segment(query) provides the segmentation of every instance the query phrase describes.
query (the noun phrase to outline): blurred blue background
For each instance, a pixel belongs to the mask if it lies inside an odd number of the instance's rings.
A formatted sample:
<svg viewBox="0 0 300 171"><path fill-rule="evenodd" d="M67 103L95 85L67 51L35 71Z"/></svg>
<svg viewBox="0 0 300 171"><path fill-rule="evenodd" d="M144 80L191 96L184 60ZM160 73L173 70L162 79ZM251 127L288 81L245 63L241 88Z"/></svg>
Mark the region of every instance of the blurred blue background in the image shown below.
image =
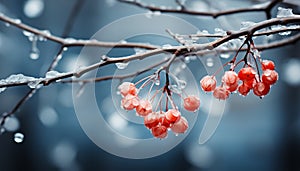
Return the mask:
<svg viewBox="0 0 300 171"><path fill-rule="evenodd" d="M300 170L300 88L300 41L296 44L276 49L264 51L262 55L274 60L281 79L272 87L271 93L262 100L250 94L245 98L233 94L228 101L223 119L212 139L204 145L198 145L198 137L206 117L205 111L200 111L197 123L185 140L179 145L167 153L160 156L148 159L135 160L121 158L107 153L91 142L81 129L75 114L72 101L72 85L61 84L51 85L44 88L35 96L23 106L16 116L21 121L19 130L12 132L7 132L0 136L0 171L21 170L62 170L66 171L95 170L181 170L194 171L198 170L217 171L239 171L266 170L264 171ZM148 11L132 6L118 3L113 0L89 0L77 2L81 0L0 0L0 11L8 16L21 19L23 22L43 30L50 30L52 34L61 36L88 39L102 27L120 18L134 14L144 13ZM29 55L32 45L19 29L12 26L7 27L4 23L0 23L0 75L1 79L17 73L38 77L43 75L52 59L59 49L58 45L50 41L38 42L40 57L36 60L29 59ZM206 29L213 33L214 27L220 27L226 30L239 30L241 21L262 21L265 17L263 13L248 13L221 17L216 20L206 17L194 17L183 15L175 15L184 19L196 26L201 30ZM14 105L30 88L26 87L10 88L0 94L0 112L2 113L10 110ZM58 68L62 72L72 69L73 63L81 49L80 47L69 48ZM258 1L225 0L220 2L216 0L213 4L215 9L223 9L249 5ZM199 69L199 62L188 64L198 80L204 75L204 69ZM189 5L195 9L208 9L207 1L188 1ZM64 30L72 9L77 4L78 8L73 16L74 20L68 30ZM15 132L22 132L25 136L24 141L19 145L12 140ZM283 5L292 8L295 13L299 14L300 7ZM103 91L99 99L104 101L109 94ZM157 2L166 5L175 5L173 1ZM98 84L106 88L110 82ZM276 12L274 7L273 16Z"/></svg>

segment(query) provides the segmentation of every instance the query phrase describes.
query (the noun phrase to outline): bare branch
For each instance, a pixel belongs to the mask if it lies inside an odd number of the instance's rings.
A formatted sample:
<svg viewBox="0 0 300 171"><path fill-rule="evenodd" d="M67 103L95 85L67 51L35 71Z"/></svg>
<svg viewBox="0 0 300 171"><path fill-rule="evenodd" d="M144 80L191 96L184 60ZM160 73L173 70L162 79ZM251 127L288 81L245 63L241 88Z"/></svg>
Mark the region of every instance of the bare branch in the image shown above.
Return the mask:
<svg viewBox="0 0 300 171"><path fill-rule="evenodd" d="M227 10L215 12L211 12L195 11L189 10L185 8L178 8L180 9L174 8L164 8L157 6L151 6L145 3L135 0L120 0L118 1L122 2L137 6L141 8L147 9L153 11L158 11L166 13L175 13L191 15L204 16L209 16L215 18L219 17L220 16L235 14L239 13L252 12L265 12L267 16L268 20L271 17L270 14L271 9L277 4L283 1L284 0L273 0L269 3L260 5L258 6L254 6L246 8L241 8L237 9Z"/></svg>
<svg viewBox="0 0 300 171"><path fill-rule="evenodd" d="M72 38L71 40L66 38L62 38L49 33L48 31L38 29L30 26L23 23L19 20L13 19L1 13L0 16L0 20L10 24L11 25L15 26L23 30L45 38L52 41L60 44L65 47L76 46L88 46L109 47L130 48L136 47L135 48L151 49L155 49L158 47L157 46L145 44L135 43L130 43L110 42L104 42L96 40L85 40L79 39L81 40L74 39Z"/></svg>

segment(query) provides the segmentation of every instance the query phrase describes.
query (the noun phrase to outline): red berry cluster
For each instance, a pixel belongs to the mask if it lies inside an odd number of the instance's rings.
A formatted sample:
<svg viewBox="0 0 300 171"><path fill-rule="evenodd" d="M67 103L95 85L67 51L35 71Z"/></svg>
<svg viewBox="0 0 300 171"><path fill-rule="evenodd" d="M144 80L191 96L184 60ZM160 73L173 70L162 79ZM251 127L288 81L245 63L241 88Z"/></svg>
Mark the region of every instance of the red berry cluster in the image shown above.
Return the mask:
<svg viewBox="0 0 300 171"><path fill-rule="evenodd" d="M213 92L213 96L218 99L223 100L227 99L230 93L237 91L242 95L245 96L252 90L256 96L262 97L268 94L270 90L271 85L275 84L278 79L278 74L275 70L275 65L273 61L269 60L263 60L259 63L261 63L261 70L264 72L261 76L258 74L259 70L256 71L253 67L247 65L240 70L238 74L232 70L225 72L222 78L222 82L220 86L216 87L217 82L215 76L206 76L201 79L200 83L203 91L208 92Z"/></svg>
<svg viewBox="0 0 300 171"><path fill-rule="evenodd" d="M185 133L188 128L188 122L185 117L183 117L177 107L173 107L172 109L166 109L166 111L154 111L150 100L145 99L141 99L138 95L138 90L134 84L129 82L123 82L118 88L120 93L123 97L121 101L121 107L126 110L135 110L138 116L144 117L144 123L145 127L149 129L154 137L161 139L167 137L168 130L172 130L176 134ZM191 111L195 111L199 108L200 104L200 100L195 96L191 95L184 98L184 102L183 106L186 110Z"/></svg>

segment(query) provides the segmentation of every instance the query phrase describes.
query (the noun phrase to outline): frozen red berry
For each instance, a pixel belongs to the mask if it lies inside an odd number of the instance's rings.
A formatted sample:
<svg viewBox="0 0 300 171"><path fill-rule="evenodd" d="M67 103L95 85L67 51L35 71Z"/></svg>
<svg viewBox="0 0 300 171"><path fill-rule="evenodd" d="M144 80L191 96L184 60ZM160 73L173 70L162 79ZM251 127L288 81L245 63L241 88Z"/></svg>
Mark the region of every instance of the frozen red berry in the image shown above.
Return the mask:
<svg viewBox="0 0 300 171"><path fill-rule="evenodd" d="M238 87L238 91L241 95L245 96L250 92L251 88L245 84L243 83Z"/></svg>
<svg viewBox="0 0 300 171"><path fill-rule="evenodd" d="M172 123L168 120L167 120L166 116L164 112L160 112L162 113L159 115L159 123L164 126L168 128L169 128Z"/></svg>
<svg viewBox="0 0 300 171"><path fill-rule="evenodd" d="M223 74L225 75L222 77L222 82L227 85L234 85L238 83L239 79L239 78L236 72L232 71L227 71Z"/></svg>
<svg viewBox="0 0 300 171"><path fill-rule="evenodd" d="M126 110L132 110L136 108L139 104L139 100L137 96L129 94L127 95L123 98L121 102L121 106Z"/></svg>
<svg viewBox="0 0 300 171"><path fill-rule="evenodd" d="M226 83L224 86L229 92L233 92L237 90L238 86L238 82L234 83L236 84L227 85Z"/></svg>
<svg viewBox="0 0 300 171"><path fill-rule="evenodd" d="M164 114L166 115L166 119L170 122L173 123L177 121L179 118L180 120L181 113L176 109L170 109Z"/></svg>
<svg viewBox="0 0 300 171"><path fill-rule="evenodd" d="M275 69L275 65L273 61L269 60L264 60L261 62L262 68L262 70L265 70L269 69L270 70L274 70Z"/></svg>
<svg viewBox="0 0 300 171"><path fill-rule="evenodd" d="M184 107L186 110L194 112L195 111L199 108L200 104L200 99L197 97L193 95L191 95L187 97L184 99Z"/></svg>
<svg viewBox="0 0 300 171"><path fill-rule="evenodd" d="M257 82L255 78L254 78L250 80L244 80L243 83L244 84L250 88L251 90L256 83ZM257 75L257 77L258 77L258 76Z"/></svg>
<svg viewBox="0 0 300 171"><path fill-rule="evenodd" d="M160 121L159 120L159 115L156 113L152 113L148 114L148 115L144 117L144 125L149 129L158 125Z"/></svg>
<svg viewBox="0 0 300 171"><path fill-rule="evenodd" d="M246 68L243 68L239 71L238 76L240 80L245 81L251 80L255 78L256 72L253 68L249 67L244 67Z"/></svg>
<svg viewBox="0 0 300 171"><path fill-rule="evenodd" d="M167 131L168 131L167 127L166 127L162 125L158 125L156 126L151 128L151 132L154 137L162 139L166 137L167 135Z"/></svg>
<svg viewBox="0 0 300 171"><path fill-rule="evenodd" d="M208 76L203 77L200 82L201 87L204 91L208 92L213 91L216 87L216 80L215 76L211 76L207 75Z"/></svg>
<svg viewBox="0 0 300 171"><path fill-rule="evenodd" d="M268 69L264 71L262 75L262 82L266 83L267 84L271 84L269 85L275 84L278 79L278 73L274 70L272 70Z"/></svg>
<svg viewBox="0 0 300 171"><path fill-rule="evenodd" d="M261 97L267 95L269 93L270 89L270 85L266 83L262 82L258 82L254 85L253 89L253 93L256 95Z"/></svg>
<svg viewBox="0 0 300 171"><path fill-rule="evenodd" d="M145 116L152 112L152 106L150 102L151 101L145 100L140 100L139 103L140 104L136 107L136 111L139 116Z"/></svg>
<svg viewBox="0 0 300 171"><path fill-rule="evenodd" d="M124 82L120 85L119 85L118 89L122 96L124 97L129 94L132 95L136 95L137 93L137 89L133 83L128 82Z"/></svg>
<svg viewBox="0 0 300 171"><path fill-rule="evenodd" d="M218 99L223 100L227 99L229 96L229 92L226 88L219 86L221 87L218 87L214 90L213 95L214 97Z"/></svg>
<svg viewBox="0 0 300 171"><path fill-rule="evenodd" d="M171 128L172 131L177 134L179 133L183 133L186 132L187 128L188 130L188 121L185 119L187 118L181 117L180 120L179 120L172 125Z"/></svg>

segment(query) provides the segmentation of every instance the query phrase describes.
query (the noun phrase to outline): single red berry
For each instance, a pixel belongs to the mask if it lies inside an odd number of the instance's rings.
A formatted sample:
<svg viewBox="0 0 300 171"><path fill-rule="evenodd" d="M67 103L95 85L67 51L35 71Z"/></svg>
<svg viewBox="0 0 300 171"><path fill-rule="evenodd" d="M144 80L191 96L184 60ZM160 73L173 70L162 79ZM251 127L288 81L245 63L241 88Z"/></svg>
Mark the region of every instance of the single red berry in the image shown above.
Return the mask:
<svg viewBox="0 0 300 171"><path fill-rule="evenodd" d="M238 87L238 91L241 95L245 96L250 92L251 88L245 84L243 83Z"/></svg>
<svg viewBox="0 0 300 171"><path fill-rule="evenodd" d="M170 122L173 123L177 121L179 118L180 120L181 113L176 109L170 109L164 114L166 115L166 119Z"/></svg>
<svg viewBox="0 0 300 171"><path fill-rule="evenodd" d="M256 72L253 68L249 67L244 67L246 68L242 68L239 72L238 75L239 79L243 81L247 80L251 80L255 78Z"/></svg>
<svg viewBox="0 0 300 171"><path fill-rule="evenodd" d="M166 137L167 135L167 131L168 131L167 127L166 127L162 125L158 125L156 126L151 128L151 131L154 137L162 139Z"/></svg>
<svg viewBox="0 0 300 171"><path fill-rule="evenodd" d="M133 83L128 82L124 82L120 85L119 85L118 89L122 96L124 97L129 94L134 95L138 94L137 93L137 89Z"/></svg>
<svg viewBox="0 0 300 171"><path fill-rule="evenodd" d="M234 83L236 84L227 85L226 83L224 86L229 92L233 92L237 90L238 86L238 82Z"/></svg>
<svg viewBox="0 0 300 171"><path fill-rule="evenodd" d="M186 132L187 128L188 130L188 122L185 117L181 117L180 120L179 120L172 125L171 128L172 131L177 134L179 133L183 133Z"/></svg>
<svg viewBox="0 0 300 171"><path fill-rule="evenodd" d="M227 99L229 96L229 92L226 88L219 86L221 87L218 87L214 90L213 95L214 97L218 99L223 100Z"/></svg>
<svg viewBox="0 0 300 171"><path fill-rule="evenodd" d="M152 113L148 114L148 115L144 117L144 124L148 129L152 129L150 128L157 126L159 123L159 115L156 113Z"/></svg>
<svg viewBox="0 0 300 171"><path fill-rule="evenodd" d="M199 108L200 104L200 99L197 97L193 95L191 95L187 97L184 99L184 107L186 110L194 112L195 111Z"/></svg>
<svg viewBox="0 0 300 171"><path fill-rule="evenodd" d="M256 83L257 82L255 78L254 78L250 80L244 80L243 83L244 84L250 88L251 90Z"/></svg>
<svg viewBox="0 0 300 171"><path fill-rule="evenodd" d="M136 108L139 104L139 100L137 96L129 94L127 95L123 98L121 102L121 106L126 110L132 110Z"/></svg>
<svg viewBox="0 0 300 171"><path fill-rule="evenodd" d="M152 112L152 106L150 102L151 101L145 100L140 100L139 104L136 108L136 111L139 116L145 116Z"/></svg>
<svg viewBox="0 0 300 171"><path fill-rule="evenodd" d="M226 71L224 74L223 78L222 76L222 82L227 85L234 85L238 83L239 79L237 73L233 71Z"/></svg>
<svg viewBox="0 0 300 171"><path fill-rule="evenodd" d="M258 82L254 85L253 90L254 94L261 97L267 95L269 93L270 89L270 85L266 83L262 82Z"/></svg>
<svg viewBox="0 0 300 171"><path fill-rule="evenodd" d="M274 70L275 69L275 65L273 61L269 60L264 60L261 62L262 68L262 70L265 70L269 69L270 70Z"/></svg>
<svg viewBox="0 0 300 171"><path fill-rule="evenodd" d="M206 75L208 76L203 77L200 82L201 88L204 90L202 91L208 92L213 91L216 87L216 80L215 76L210 76Z"/></svg>
<svg viewBox="0 0 300 171"><path fill-rule="evenodd" d="M278 79L278 73L274 70L272 70L268 69L264 71L262 77L262 81L265 83L270 85L275 84Z"/></svg>
<svg viewBox="0 0 300 171"><path fill-rule="evenodd" d="M166 119L166 116L164 112L162 112L159 116L159 123L164 126L168 128L169 128L172 123Z"/></svg>

